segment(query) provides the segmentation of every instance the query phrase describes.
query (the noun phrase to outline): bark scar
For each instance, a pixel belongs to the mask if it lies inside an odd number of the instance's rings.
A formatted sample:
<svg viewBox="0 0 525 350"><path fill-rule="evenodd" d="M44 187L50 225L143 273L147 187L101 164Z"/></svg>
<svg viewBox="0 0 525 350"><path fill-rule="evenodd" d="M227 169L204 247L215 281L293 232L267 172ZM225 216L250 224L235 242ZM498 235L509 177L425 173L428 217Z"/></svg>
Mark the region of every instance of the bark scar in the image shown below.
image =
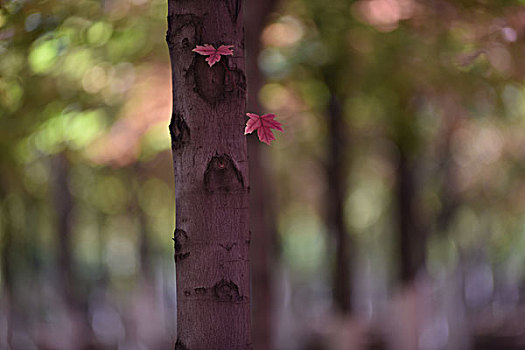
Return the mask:
<svg viewBox="0 0 525 350"><path fill-rule="evenodd" d="M228 251L228 252L232 250L232 248L236 245L235 241L234 243L228 244L224 244L224 245L220 243L219 242L219 246L220 246L227 251Z"/></svg>
<svg viewBox="0 0 525 350"><path fill-rule="evenodd" d="M238 286L234 282L223 279L216 283L213 288L215 297L220 301L225 302L238 302L243 300L243 297L240 295Z"/></svg>
<svg viewBox="0 0 525 350"><path fill-rule="evenodd" d="M238 16L241 11L241 1L239 0L224 0L225 3L231 20L234 24L237 22Z"/></svg>
<svg viewBox="0 0 525 350"><path fill-rule="evenodd" d="M184 246L188 239L188 237L185 231L177 228L174 233L174 237L173 238L174 242L175 256L175 260L176 262L182 260L186 258L190 255L190 252L184 251L183 250Z"/></svg>
<svg viewBox="0 0 525 350"><path fill-rule="evenodd" d="M173 15L171 14L167 16L168 28L166 34L166 41L170 51L179 45L184 48L195 46L196 43L201 41L202 33L202 27L203 20L201 17L190 14L183 14ZM188 32L185 30L189 29Z"/></svg>
<svg viewBox="0 0 525 350"><path fill-rule="evenodd" d="M230 156L226 154L213 156L209 162L206 170L204 174L204 186L207 191L211 193L218 191L229 192L244 189L244 181L241 173Z"/></svg>
<svg viewBox="0 0 525 350"><path fill-rule="evenodd" d="M169 127L170 135L171 135L172 149L175 150L180 148L186 144L190 139L190 129L181 113L173 112L172 115Z"/></svg>
<svg viewBox="0 0 525 350"><path fill-rule="evenodd" d="M194 289L196 295L201 295L206 294L207 290L205 287L199 287Z"/></svg>
<svg viewBox="0 0 525 350"><path fill-rule="evenodd" d="M188 349L184 343L180 340L180 338L179 337L176 341L175 345L174 350L188 350Z"/></svg>

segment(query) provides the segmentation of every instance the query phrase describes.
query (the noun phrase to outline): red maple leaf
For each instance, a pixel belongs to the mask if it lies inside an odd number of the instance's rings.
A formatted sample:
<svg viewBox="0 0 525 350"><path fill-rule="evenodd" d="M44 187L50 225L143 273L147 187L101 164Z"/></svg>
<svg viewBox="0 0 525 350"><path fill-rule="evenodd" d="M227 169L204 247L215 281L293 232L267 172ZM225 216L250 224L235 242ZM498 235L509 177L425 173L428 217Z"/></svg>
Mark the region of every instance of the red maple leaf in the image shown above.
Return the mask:
<svg viewBox="0 0 525 350"><path fill-rule="evenodd" d="M210 55L206 59L210 67L220 60L222 55L233 55L233 50L231 49L234 45L222 45L215 50L214 45L206 44L204 45L198 45L191 51L198 53L202 55Z"/></svg>
<svg viewBox="0 0 525 350"><path fill-rule="evenodd" d="M270 145L271 141L275 140L275 136L273 135L272 128L278 130L283 131L282 126L280 122L274 120L275 116L274 114L266 114L261 116L251 113L247 113L247 116L250 118L247 122L244 134L249 134L256 130L260 141Z"/></svg>

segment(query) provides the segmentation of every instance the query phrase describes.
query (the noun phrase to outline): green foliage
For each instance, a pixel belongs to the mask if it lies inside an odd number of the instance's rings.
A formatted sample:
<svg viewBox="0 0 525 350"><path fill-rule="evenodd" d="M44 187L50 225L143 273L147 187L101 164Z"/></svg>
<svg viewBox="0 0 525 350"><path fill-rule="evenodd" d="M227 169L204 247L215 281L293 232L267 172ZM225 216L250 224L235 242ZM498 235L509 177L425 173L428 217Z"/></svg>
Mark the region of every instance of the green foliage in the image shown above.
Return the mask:
<svg viewBox="0 0 525 350"><path fill-rule="evenodd" d="M54 269L60 208L55 206L57 186L67 186L72 196L71 238L73 263L78 265L79 278L88 285L108 268L116 279L137 275L138 237L129 242L123 225L117 230L104 229L106 217L119 217L128 224L135 213L129 213L129 207L138 207L136 193L130 192L129 182L148 182L158 178L147 170L139 180L134 172L115 168L104 158L95 154L111 151L111 147L95 147L102 140L109 137L121 119L126 118L125 104L140 72L151 67L168 65L168 58L164 40L166 3L162 1L68 1L2 1L0 12L0 154L0 191L11 195L0 197L1 213L1 248L20 252L9 268L15 278L38 273L23 261L38 257L47 269ZM172 179L156 180L164 185L163 190L165 210L153 211L148 207L145 215L154 217L155 228L146 218L140 231L170 233L173 204L168 195ZM146 137L144 165L170 146L168 139L157 130L149 132ZM59 156L67 159L67 176L69 183L57 184L58 171L54 162ZM103 247L105 239L109 240L110 260L103 261ZM158 236L152 235L152 246L162 246L169 257L169 245L156 244ZM21 250L22 242L30 241L39 236L39 240ZM9 233L17 235L16 240L8 241ZM134 135L140 144L141 135Z"/></svg>
<svg viewBox="0 0 525 350"><path fill-rule="evenodd" d="M273 158L282 183L279 189L282 207L301 205L316 207L324 200L324 173L311 162L327 159L322 146L325 141L327 105L331 94L341 100L349 143L351 175L347 182L350 189L346 209L348 225L365 245L367 235L382 233L385 244L396 245L391 234L396 224L394 173L399 153L418 165L417 182L421 189L425 225L431 234L436 231L436 219L448 204L448 186L456 186L458 206L443 234L450 235L445 239L432 239L429 243L429 263L432 269L451 269L458 263L457 254L462 249L481 249L470 245L485 234L478 219L490 211L492 223L518 222L524 211L509 203L509 190L522 187L523 166L523 156L516 156L515 149L525 135L520 130L525 115L520 51L524 48L522 33L524 22L517 18L524 13L519 0L490 2L466 1L443 3L441 7L415 1L390 1L382 8L380 0L332 1L329 6L321 0L288 0L263 35L264 48L260 58L260 65L270 81L261 91L260 98L264 106L283 118L288 137L273 149ZM501 246L509 247L511 240L505 238L520 230L518 226L504 225L503 235L492 229L488 250L504 257ZM297 229L292 225L286 229L292 234ZM325 208L317 208L318 214L323 215ZM512 215L499 216L510 210Z"/></svg>

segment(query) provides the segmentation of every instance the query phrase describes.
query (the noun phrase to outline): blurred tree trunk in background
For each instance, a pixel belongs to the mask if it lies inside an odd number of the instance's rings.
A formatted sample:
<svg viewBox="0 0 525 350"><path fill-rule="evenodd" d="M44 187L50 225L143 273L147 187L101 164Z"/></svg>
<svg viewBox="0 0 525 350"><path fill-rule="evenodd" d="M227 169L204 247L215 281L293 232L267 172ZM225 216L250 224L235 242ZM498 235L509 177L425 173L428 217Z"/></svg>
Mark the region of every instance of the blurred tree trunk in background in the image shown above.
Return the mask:
<svg viewBox="0 0 525 350"><path fill-rule="evenodd" d="M341 105L339 100L333 92L330 97L327 114L327 132L328 146L326 170L328 191L326 198L326 224L334 240L333 248L335 251L335 256L333 268L332 293L336 311L345 314L351 312L351 257L350 246L351 248L350 236L346 228L344 220L344 203L347 191L346 186L347 176L345 130L346 126L343 118Z"/></svg>
<svg viewBox="0 0 525 350"><path fill-rule="evenodd" d="M139 251L140 265L141 277L148 281L153 281L153 271L151 261L151 246L149 236L147 219L146 215L143 210L139 207L137 207L137 218L139 221Z"/></svg>
<svg viewBox="0 0 525 350"><path fill-rule="evenodd" d="M72 241L71 234L73 199L69 187L69 163L66 154L58 154L52 161L52 167L54 183L53 184L53 195L56 218L58 262L59 286L62 296L70 312L77 309L77 301L74 293L72 263Z"/></svg>
<svg viewBox="0 0 525 350"><path fill-rule="evenodd" d="M403 146L399 146L400 153L396 170L396 186L397 198L399 245L400 280L405 285L410 284L415 278L420 268L424 266L425 261L426 241L426 233L421 224L421 215L418 186L416 182L416 164L414 159L409 156Z"/></svg>
<svg viewBox="0 0 525 350"><path fill-rule="evenodd" d="M420 269L425 266L428 223L424 225L424 219L425 213L422 206L423 202L421 196L421 181L418 173L423 157L424 140L419 129L414 126L417 117L416 111L419 97L414 89L398 89L399 103L398 108L392 110L392 133L393 140L397 147L398 153L395 166L394 202L397 213L397 261L399 265L398 272L399 280L403 286L410 286L415 279Z"/></svg>
<svg viewBox="0 0 525 350"><path fill-rule="evenodd" d="M86 296L83 296L79 287L79 279L76 275L74 269L74 262L72 257L73 251L73 228L72 215L74 203L70 187L70 163L65 152L57 155L52 159L53 193L53 201L56 218L57 245L58 261L59 291L65 303L67 314L70 318L75 335L68 338L71 340L70 346L83 347L86 343L91 341L93 336L89 324L89 318L87 311L82 302Z"/></svg>
<svg viewBox="0 0 525 350"><path fill-rule="evenodd" d="M133 165L134 172L136 175L136 181L132 184L134 195L131 204L130 210L136 217L138 221L139 233L139 250L140 272L141 276L146 282L154 280L152 275L153 271L151 261L151 246L149 234L149 229L147 217L139 202L139 194L140 186L142 185L146 178L143 167L138 162Z"/></svg>
<svg viewBox="0 0 525 350"><path fill-rule="evenodd" d="M273 281L272 274L274 269L276 241L275 214L273 210L272 195L273 191L268 178L268 172L265 166L267 153L265 147L257 138L256 133L247 136L250 174L250 219L251 245L250 257L251 263L252 309L252 341L255 349L271 349L273 344L272 326L274 322L273 307ZM263 78L258 65L258 58L261 48L261 42L260 38L271 11L276 8L277 0L248 0L246 4L246 65L248 88L247 110L253 112L261 110L258 100L258 94L263 84Z"/></svg>
<svg viewBox="0 0 525 350"><path fill-rule="evenodd" d="M58 265L57 267L59 279L59 284L58 288L66 307L68 318L69 316L72 323L74 336L68 337L72 343L68 346L82 347L93 338L89 324L89 317L86 309L82 304L83 297L79 288L79 280L74 272L73 249L72 239L73 229L72 215L74 203L70 187L70 163L65 152L57 155L52 159L53 193L53 202L56 221Z"/></svg>
<svg viewBox="0 0 525 350"><path fill-rule="evenodd" d="M440 175L442 178L442 182L440 190L440 200L441 206L436 218L436 230L438 234L446 234L452 221L453 220L462 200L459 193L458 187L457 168L453 158L452 149L453 138L460 124L460 112L461 108L452 96L444 99L442 104L447 112L444 118L441 134L441 143L439 146L440 155L439 159L440 163Z"/></svg>
<svg viewBox="0 0 525 350"><path fill-rule="evenodd" d="M0 309L5 315L5 330L0 329L0 349L4 346L9 347L11 346L11 335L12 309L11 305L12 291L12 267L11 263L13 260L9 257L14 253L13 246L12 229L11 231L10 223L8 203L6 200L8 192L6 190L7 186L2 182L0 185L0 197L2 200L2 205L0 214L1 234L1 288ZM1 338L5 336L5 340Z"/></svg>
<svg viewBox="0 0 525 350"><path fill-rule="evenodd" d="M355 58L352 50L347 47L349 41L348 32L352 21L336 22L330 20L348 9L352 1L333 1L329 6L320 0L309 3L309 12L319 32L319 37L327 47L334 49L328 60L317 67L320 81L326 86L329 96L327 103L319 113L325 114L326 122L326 154L323 166L325 171L327 190L324 200L324 216L325 224L328 230L328 254L331 258L332 290L332 296L335 312L341 315L349 314L352 310L352 238L345 224L344 204L347 197L347 185L351 163L348 150L348 123L344 120L343 103L357 91L357 80L347 78L355 75Z"/></svg>
<svg viewBox="0 0 525 350"><path fill-rule="evenodd" d="M173 108L170 130L172 141L176 196L176 229L174 233L177 289L177 336L176 349L251 349L250 320L248 182L248 166L246 140L243 134L246 92L244 65L243 0L233 0L214 2L202 0L181 1L169 0L167 42L171 58L173 90ZM210 67L202 56L191 51L197 45L233 45L234 56L222 56L221 61Z"/></svg>

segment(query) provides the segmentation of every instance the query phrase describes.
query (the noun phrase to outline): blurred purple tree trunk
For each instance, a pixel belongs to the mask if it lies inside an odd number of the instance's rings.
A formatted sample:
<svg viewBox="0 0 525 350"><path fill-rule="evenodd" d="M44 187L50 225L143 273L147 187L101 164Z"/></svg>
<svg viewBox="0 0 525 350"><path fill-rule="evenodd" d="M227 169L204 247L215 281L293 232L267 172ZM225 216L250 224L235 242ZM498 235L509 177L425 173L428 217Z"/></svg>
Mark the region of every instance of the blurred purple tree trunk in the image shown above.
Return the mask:
<svg viewBox="0 0 525 350"><path fill-rule="evenodd" d="M461 204L462 200L458 189L457 168L454 162L452 151L452 143L456 130L460 124L459 112L460 108L455 100L452 97L445 100L443 104L448 112L446 117L443 122L441 135L440 156L440 175L442 178L442 184L439 192L440 196L441 207L436 218L436 229L437 233L447 233L450 225L455 216L457 211Z"/></svg>
<svg viewBox="0 0 525 350"><path fill-rule="evenodd" d="M272 209L272 189L268 179L267 170L264 165L266 152L263 145L254 133L247 137L248 141L249 166L250 170L250 227L252 242L252 247L250 252L251 262L252 310L252 329L253 345L255 349L271 349L273 336L272 332L273 318L273 280L272 276L275 258L276 230L274 224L274 213ZM248 87L248 111L261 111L257 96L263 84L263 78L258 66L258 58L261 48L260 36L271 12L276 6L278 0L249 0L246 6L246 47L247 55L246 64Z"/></svg>
<svg viewBox="0 0 525 350"><path fill-rule="evenodd" d="M149 234L149 227L146 213L144 211L141 207L138 199L139 189L145 178L144 170L140 163L134 163L133 168L137 178L137 181L132 184L134 195L130 210L136 217L138 221L139 231L139 250L140 272L141 276L146 283L153 281L152 274L153 272L151 262L152 249Z"/></svg>
<svg viewBox="0 0 525 350"><path fill-rule="evenodd" d="M177 294L177 336L176 349L251 349L250 321L249 228L248 166L246 140L243 133L246 96L246 84L244 68L243 0L231 0L216 2L201 0L176 1L168 0L168 30L166 38L171 59L173 90L173 109L170 127L174 165L176 200L176 229L174 234ZM202 56L191 51L196 45L233 45L234 56L222 56L221 61L210 67Z"/></svg>
<svg viewBox="0 0 525 350"><path fill-rule="evenodd" d="M72 281L73 277L71 250L72 252L71 234L73 199L69 187L69 178L68 173L69 167L69 163L65 154L59 154L53 160L53 170L54 178L53 195L57 223L57 235L58 269L60 288L63 298L70 312L77 308L77 301L74 294Z"/></svg>
<svg viewBox="0 0 525 350"><path fill-rule="evenodd" d="M65 303L68 314L73 322L77 336L73 340L76 347L82 347L93 338L89 324L89 319L86 308L82 306L82 301L85 296L81 295L79 288L79 280L74 271L74 260L72 255L73 249L72 239L73 231L73 215L74 199L71 192L69 179L70 163L65 152L55 156L52 160L53 188L53 201L56 218L57 242L59 287L59 291Z"/></svg>

